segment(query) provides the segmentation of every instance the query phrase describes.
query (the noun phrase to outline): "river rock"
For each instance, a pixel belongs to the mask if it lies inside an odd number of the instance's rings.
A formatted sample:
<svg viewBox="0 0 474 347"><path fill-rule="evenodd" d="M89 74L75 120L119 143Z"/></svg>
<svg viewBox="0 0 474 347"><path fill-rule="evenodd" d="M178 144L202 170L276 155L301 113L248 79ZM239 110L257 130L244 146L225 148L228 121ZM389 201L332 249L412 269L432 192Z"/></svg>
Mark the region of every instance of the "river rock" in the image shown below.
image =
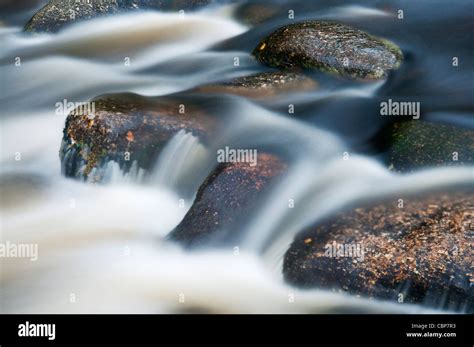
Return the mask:
<svg viewBox="0 0 474 347"><path fill-rule="evenodd" d="M37 12L25 26L25 31L32 32L49 32L53 33L57 32L66 26L77 21L90 19L106 15L115 14L128 11L153 9L156 10L172 10L176 11L181 10L193 10L202 6L207 5L213 0L103 0L97 1L79 0L50 0L44 7Z"/></svg>
<svg viewBox="0 0 474 347"><path fill-rule="evenodd" d="M94 168L99 168L109 161L116 161L124 171L128 170L133 162L137 163L138 167L148 170L155 161L159 153L168 140L178 132L184 129L203 140L214 129L215 123L214 118L205 113L191 103L185 103L172 97L146 97L130 93L99 96L92 100L88 107L79 107L69 114L66 121L60 153L64 175L70 177L87 178ZM99 176L92 179L98 182L103 178Z"/></svg>
<svg viewBox="0 0 474 347"><path fill-rule="evenodd" d="M248 2L241 5L237 8L234 14L235 17L242 22L248 25L257 25L265 22L273 18L279 14L282 10L281 6L269 3L264 3L256 1L251 1L253 2Z"/></svg>
<svg viewBox="0 0 474 347"><path fill-rule="evenodd" d="M14 12L18 12L33 9L40 4L41 0L24 0L20 1L16 0L2 0L0 3L0 10L2 11L2 15L6 13Z"/></svg>
<svg viewBox="0 0 474 347"><path fill-rule="evenodd" d="M265 72L249 76L239 77L227 82L218 83L206 85L196 88L194 91L206 93L227 93L254 99L260 99L271 98L285 93L300 92L318 88L318 83L302 74L293 72L276 72Z"/></svg>
<svg viewBox="0 0 474 347"><path fill-rule="evenodd" d="M194 203L179 225L169 234L168 238L181 244L186 247L197 247L207 245L214 240L219 241L231 238L236 235L229 235L224 232L232 231L237 226L241 226L246 219L258 205L258 200L272 181L286 171L287 165L277 155L266 153L258 153L257 165L251 166L247 163L221 163L205 180L198 190Z"/></svg>
<svg viewBox="0 0 474 347"><path fill-rule="evenodd" d="M395 44L383 39L377 38L357 29L336 22L316 21L308 21L287 25L277 30L262 40L254 50L253 54L258 61L267 65L286 69L298 67L321 70L346 77L361 79L380 79L386 77L389 71L398 68L403 58L402 52Z"/></svg>
<svg viewBox="0 0 474 347"><path fill-rule="evenodd" d="M391 129L390 167L396 171L404 172L427 167L463 165L472 165L474 162L474 131L462 128L456 126L417 120L394 123Z"/></svg>
<svg viewBox="0 0 474 347"><path fill-rule="evenodd" d="M339 213L309 228L298 234L284 257L283 273L286 281L296 286L308 288L321 288L346 291L355 294L403 303L423 303L433 307L472 312L474 308L474 300L472 262L472 247L474 232L474 191L463 193L432 193L414 197L404 197L403 208L399 207L399 198L375 204L363 206Z"/></svg>

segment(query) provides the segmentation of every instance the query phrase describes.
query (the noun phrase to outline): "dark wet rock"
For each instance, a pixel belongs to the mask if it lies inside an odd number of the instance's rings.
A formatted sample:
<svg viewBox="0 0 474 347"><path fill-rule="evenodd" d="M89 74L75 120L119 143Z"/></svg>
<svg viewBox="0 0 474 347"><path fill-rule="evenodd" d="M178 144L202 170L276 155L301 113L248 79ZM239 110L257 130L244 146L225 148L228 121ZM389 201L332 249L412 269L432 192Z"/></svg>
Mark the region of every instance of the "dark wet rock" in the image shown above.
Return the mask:
<svg viewBox="0 0 474 347"><path fill-rule="evenodd" d="M32 9L36 6L38 6L41 2L41 0L20 0L22 1L14 0L2 0L0 3L0 11L2 11L2 14L11 12L15 12L27 10Z"/></svg>
<svg viewBox="0 0 474 347"><path fill-rule="evenodd" d="M125 172L129 169L133 162L137 163L138 167L148 170L155 161L159 153L168 140L182 129L204 140L208 134L215 127L215 120L191 103L184 103L171 97L146 97L130 93L99 96L92 100L89 107L80 107L70 113L67 118L60 153L64 175L71 177L87 178L94 168L99 168L109 161L116 161ZM99 176L92 179L98 182L103 178Z"/></svg>
<svg viewBox="0 0 474 347"><path fill-rule="evenodd" d="M251 214L252 210L256 208L259 199L273 180L280 176L288 166L276 155L264 153L258 153L257 165L251 166L247 163L222 163L211 173L199 188L194 203L179 225L169 234L169 239L178 242L187 247L196 247L206 245L213 240L222 240L236 235L223 235L218 233L232 230L238 225L242 225Z"/></svg>
<svg viewBox="0 0 474 347"><path fill-rule="evenodd" d="M300 73L288 72L265 72L249 76L239 77L227 82L206 85L196 88L194 91L206 93L225 93L237 95L254 99L262 99L275 97L281 94L306 91L318 88L317 82Z"/></svg>
<svg viewBox="0 0 474 347"><path fill-rule="evenodd" d="M269 3L255 2L249 2L239 6L236 10L234 14L235 18L248 25L257 25L267 21L273 18L282 11L281 6Z"/></svg>
<svg viewBox="0 0 474 347"><path fill-rule="evenodd" d="M474 232L474 193L470 191L465 193L432 193L414 197L404 197L404 206L400 209L398 198L375 205L364 206L339 213L298 234L285 256L283 270L286 281L296 286L308 288L319 288L348 291L353 294L408 303L422 303L435 307L472 312L474 308L474 293L472 265L472 247ZM329 252L338 249L346 246L346 253ZM357 247L364 252L363 258L357 251Z"/></svg>
<svg viewBox="0 0 474 347"><path fill-rule="evenodd" d="M474 162L474 131L457 127L452 125L433 123L417 120L394 123L391 130L390 167L397 171L409 171L422 168L441 166L464 165L472 165Z"/></svg>
<svg viewBox="0 0 474 347"><path fill-rule="evenodd" d="M253 51L253 55L262 63L273 67L286 68L300 67L321 70L346 77L361 79L378 79L386 77L389 71L398 68L403 58L401 50L394 44L386 40L377 38L357 29L339 23L322 21L307 21L299 23L287 25L277 30L262 40Z"/></svg>
<svg viewBox="0 0 474 347"><path fill-rule="evenodd" d="M154 7L158 7L164 10L172 10L176 11L183 10L195 10L219 1L211 0L160 0L158 5L153 5Z"/></svg>
<svg viewBox="0 0 474 347"><path fill-rule="evenodd" d="M57 32L66 26L78 21L90 19L106 15L115 14L128 11L143 10L147 10L151 9L156 10L174 11L183 10L193 10L206 5L210 4L213 0L111 0L89 1L83 0L79 1L75 0L50 0L44 7L37 12L25 26L25 31L32 32Z"/></svg>

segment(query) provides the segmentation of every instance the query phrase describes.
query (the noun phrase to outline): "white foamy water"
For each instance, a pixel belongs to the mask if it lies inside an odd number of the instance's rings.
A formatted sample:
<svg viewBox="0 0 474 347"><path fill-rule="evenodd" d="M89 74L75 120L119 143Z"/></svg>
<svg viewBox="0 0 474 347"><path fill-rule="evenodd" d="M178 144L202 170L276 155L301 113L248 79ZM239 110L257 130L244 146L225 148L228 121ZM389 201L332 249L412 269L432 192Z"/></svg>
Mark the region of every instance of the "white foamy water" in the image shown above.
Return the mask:
<svg viewBox="0 0 474 347"><path fill-rule="evenodd" d="M210 53L201 58L199 52L216 43L245 31L245 27L231 20L207 14L188 14L184 16L177 14L152 12L98 19L76 24L56 35L44 34L36 36L27 36L15 31L4 31L2 38L3 49L0 54L1 67L0 72L7 86L0 97L4 111L16 111L25 107L54 107L54 103L65 99L82 101L106 92L129 91L151 95L166 94L193 87L212 77L212 73L202 73L194 78L156 76L134 73L139 70L175 59L197 54L196 59L211 59ZM228 56L228 69L232 68L233 56ZM215 77L220 73L214 70Z"/></svg>
<svg viewBox="0 0 474 347"><path fill-rule="evenodd" d="M229 119L228 127L206 145L185 131L175 135L164 148L152 172L147 173L135 167L125 176L116 163L109 163L106 169L108 184L100 185L66 179L60 173L59 151L66 114L56 114L54 104L64 100L83 101L103 93L131 91L152 95L172 93L227 76L242 75L242 70L233 69L233 59L239 52L213 52L204 50L214 44L243 33L247 28L226 17L229 11L217 11L211 16L203 12L182 17L176 14L144 13L84 22L74 26L57 35L21 36L16 30L4 28L0 33L3 42L0 71L5 82L0 99L2 104L0 149L1 229L2 242L31 243L38 245L38 261L22 258L2 258L0 276L0 312L7 313L137 312L142 313L199 312L242 313L306 313L359 312L396 313L433 312L434 308L369 300L323 290L300 290L284 284L281 273L281 256L297 231L350 202L464 183L474 183L473 168L436 169L405 176L394 175L374 160L353 154L348 162L341 159L347 145L335 135L245 101L233 99L235 110ZM189 253L163 239L180 221L190 207L195 189L215 164L213 153L225 144L265 146L274 142L287 149L294 159L289 172L268 195L266 202L245 225L246 231L239 256L226 249L211 249ZM319 94L323 99L335 95L368 98L381 86L383 82L359 88ZM241 60L243 70L253 65L247 53ZM356 8L359 14L381 16L385 14ZM123 58L133 52L130 68L123 65ZM22 56L22 66L13 66L15 56ZM288 210L288 199L295 199L296 209ZM183 184L194 188L192 192L179 190ZM158 72L142 73L143 69L154 67Z"/></svg>
<svg viewBox="0 0 474 347"><path fill-rule="evenodd" d="M241 25L227 19L214 16L210 13L187 14L183 16L176 13L145 12L128 14L96 19L85 22L80 22L54 35L44 34L31 38L27 36L17 35L4 37L6 48L0 57L23 57L29 59L43 55L64 55L102 60L112 64L123 65L123 59L132 55L137 58L137 52L149 53L138 56L136 66L143 67L148 63L155 64L179 56L202 50L217 42L244 32L246 28Z"/></svg>
<svg viewBox="0 0 474 347"><path fill-rule="evenodd" d="M183 130L181 130L170 140L161 153L150 178L150 184L165 187L175 190L179 188L180 177L192 174L193 164L206 160L210 155L206 147L202 145L197 137Z"/></svg>

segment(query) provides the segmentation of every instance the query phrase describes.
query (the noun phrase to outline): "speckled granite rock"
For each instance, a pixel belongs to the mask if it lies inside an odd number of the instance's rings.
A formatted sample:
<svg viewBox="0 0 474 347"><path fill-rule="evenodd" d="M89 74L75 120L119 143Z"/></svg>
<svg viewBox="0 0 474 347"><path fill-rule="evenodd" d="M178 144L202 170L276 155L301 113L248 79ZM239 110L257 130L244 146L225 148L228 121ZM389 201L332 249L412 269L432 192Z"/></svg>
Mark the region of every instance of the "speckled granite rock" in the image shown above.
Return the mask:
<svg viewBox="0 0 474 347"><path fill-rule="evenodd" d="M474 312L474 278L472 265L472 247L474 239L474 191L460 193L435 193L403 197L404 206L400 209L398 198L370 205L363 206L339 213L299 233L285 255L283 271L286 281L294 285L307 288L324 288L347 291L354 294L390 300L397 302L421 302L431 306L461 311Z"/></svg>
<svg viewBox="0 0 474 347"><path fill-rule="evenodd" d="M429 167L463 165L474 165L474 131L454 126L417 120L394 123L391 130L391 144L389 152L390 167L394 170L404 172Z"/></svg>
<svg viewBox="0 0 474 347"><path fill-rule="evenodd" d="M306 91L318 88L318 83L302 74L293 72L266 72L248 76L239 77L227 82L218 83L201 86L194 90L198 92L209 93L225 93L237 95L254 99L260 99L271 98L283 94Z"/></svg>
<svg viewBox="0 0 474 347"><path fill-rule="evenodd" d="M287 68L301 67L321 70L346 77L361 79L378 79L386 77L390 70L398 68L403 58L401 50L394 44L386 40L377 38L357 29L339 23L322 21L308 21L287 25L277 30L262 40L254 50L253 54L257 60L272 67Z"/></svg>
<svg viewBox="0 0 474 347"><path fill-rule="evenodd" d="M275 178L277 178L286 171L287 165L276 155L265 153L258 153L257 166L251 166L247 163L222 163L212 172L199 188L194 203L182 221L169 235L169 239L178 242L187 247L196 247L208 245L214 240L222 241L231 238L236 235L229 235L225 233L241 225L258 203L258 199Z"/></svg>
<svg viewBox="0 0 474 347"><path fill-rule="evenodd" d="M168 140L181 130L185 130L202 139L214 128L215 122L213 118L203 112L197 107L190 103L186 103L183 114L179 112L183 101L170 97L146 97L130 93L105 95L93 99L94 113L87 109L77 109L70 113L67 118L60 153L64 175L69 177L88 178L93 169L100 167L109 161L115 161L126 171L134 161L140 168L149 169ZM93 181L100 181L102 177L96 177Z"/></svg>
<svg viewBox="0 0 474 347"><path fill-rule="evenodd" d="M192 10L208 4L213 0L99 0L87 1L83 0L79 1L75 0L50 0L44 7L37 12L25 26L25 31L30 32L49 32L54 33L75 22L123 12L128 11L153 9L158 10L178 10L183 9L188 10Z"/></svg>

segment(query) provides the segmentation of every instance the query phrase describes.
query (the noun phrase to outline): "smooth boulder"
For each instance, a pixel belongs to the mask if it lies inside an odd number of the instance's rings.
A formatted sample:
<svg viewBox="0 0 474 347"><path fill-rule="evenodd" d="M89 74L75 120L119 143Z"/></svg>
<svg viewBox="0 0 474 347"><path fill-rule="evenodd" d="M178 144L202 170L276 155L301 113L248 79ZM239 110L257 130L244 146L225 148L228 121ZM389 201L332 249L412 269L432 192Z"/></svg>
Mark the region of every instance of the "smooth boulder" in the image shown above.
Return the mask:
<svg viewBox="0 0 474 347"><path fill-rule="evenodd" d="M107 15L111 15L128 11L147 10L163 10L168 11L191 10L210 4L213 0L102 0L98 1L56 0L50 0L44 7L37 12L25 26L25 31L30 32L45 32L56 33L65 27L78 21L85 20Z"/></svg>
<svg viewBox="0 0 474 347"><path fill-rule="evenodd" d="M60 152L60 157L64 174L69 177L88 178L95 168L99 168L111 161L117 162L123 170L127 171L135 161L140 169L149 170L166 143L181 130L191 133L204 141L216 125L215 118L209 115L191 102L186 102L184 98L166 97L146 97L130 93L99 96L92 100L87 107L78 107L67 116ZM99 181L103 178L99 175L92 180Z"/></svg>
<svg viewBox="0 0 474 347"><path fill-rule="evenodd" d="M402 172L407 172L429 167L468 165L474 164L474 131L447 124L434 123L418 120L410 120L412 121L394 123L391 127L391 143L389 151L389 165L392 170Z"/></svg>
<svg viewBox="0 0 474 347"><path fill-rule="evenodd" d="M353 294L388 300L400 303L423 303L432 307L461 311L474 312L474 300L472 264L472 250L474 223L474 191L458 192L419 194L415 196L403 196L403 206L400 202L399 197L373 204L365 205L338 213L299 233L285 255L283 270L285 280L292 285L307 288L320 288L346 291Z"/></svg>
<svg viewBox="0 0 474 347"><path fill-rule="evenodd" d="M255 167L243 162L233 163L221 163L206 179L199 188L194 202L190 209L178 226L168 235L169 239L189 248L193 248L210 245L214 243L226 242L239 237L234 232L241 231L243 223L249 219L256 207L258 207L259 200L274 180L281 176L287 170L287 164L275 154L265 153L258 153Z"/></svg>
<svg viewBox="0 0 474 347"><path fill-rule="evenodd" d="M235 78L229 81L219 83L215 83L197 87L194 91L205 93L223 93L236 95L254 99L265 99L275 97L279 95L297 92L302 92L312 90L318 88L318 83L312 79L300 73L280 71L274 72L267 72Z"/></svg>
<svg viewBox="0 0 474 347"><path fill-rule="evenodd" d="M390 41L372 36L362 31L340 23L323 21L307 21L298 23L287 25L275 31L258 43L253 53L257 60L266 65L285 69L300 68L317 69L345 77L370 80L385 78L390 70L398 68L403 58L400 48Z"/></svg>

